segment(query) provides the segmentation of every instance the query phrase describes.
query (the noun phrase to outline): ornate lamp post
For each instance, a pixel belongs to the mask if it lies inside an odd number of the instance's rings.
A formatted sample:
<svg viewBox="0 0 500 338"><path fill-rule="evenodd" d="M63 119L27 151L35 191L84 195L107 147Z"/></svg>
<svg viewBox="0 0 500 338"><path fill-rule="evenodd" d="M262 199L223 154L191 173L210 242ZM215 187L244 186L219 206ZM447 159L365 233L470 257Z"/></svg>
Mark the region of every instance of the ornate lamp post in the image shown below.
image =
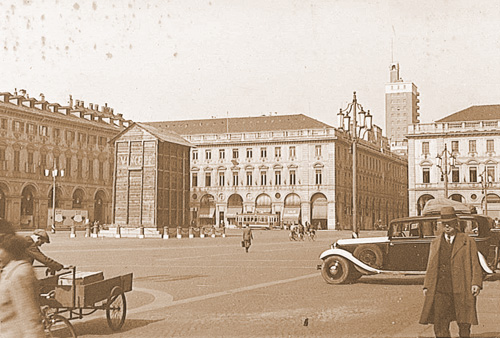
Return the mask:
<svg viewBox="0 0 500 338"><path fill-rule="evenodd" d="M493 179L491 175L489 175L486 168L485 168L483 172L479 175L481 179L482 192L484 195L484 215L488 216L487 215L488 211L487 206L488 201L487 200L487 190L489 186L493 183Z"/></svg>
<svg viewBox="0 0 500 338"><path fill-rule="evenodd" d="M53 178L52 202L52 219L51 232L54 233L56 232L55 221L56 199L56 177L60 176L64 178L64 170L58 170L54 163L54 167L52 170L48 169L45 169L44 173L46 177L52 176Z"/></svg>
<svg viewBox="0 0 500 338"><path fill-rule="evenodd" d="M447 150L447 144L444 145L444 150L436 157L440 162L436 165L440 170L441 174L441 178L444 182L444 197L448 199L448 176L451 172L451 170L455 167L456 161L455 155L451 152Z"/></svg>
<svg viewBox="0 0 500 338"><path fill-rule="evenodd" d="M352 198L353 208L352 206L353 220L352 228L353 232L353 237L358 237L359 231L357 221L357 144L359 139L364 137L364 134L372 129L372 116L369 111L365 112L362 107L357 101L356 92L353 92L353 101L347 105L346 109L340 109L338 114L339 120L339 129L340 129L348 133L351 138L352 144L352 154L353 158L352 163Z"/></svg>

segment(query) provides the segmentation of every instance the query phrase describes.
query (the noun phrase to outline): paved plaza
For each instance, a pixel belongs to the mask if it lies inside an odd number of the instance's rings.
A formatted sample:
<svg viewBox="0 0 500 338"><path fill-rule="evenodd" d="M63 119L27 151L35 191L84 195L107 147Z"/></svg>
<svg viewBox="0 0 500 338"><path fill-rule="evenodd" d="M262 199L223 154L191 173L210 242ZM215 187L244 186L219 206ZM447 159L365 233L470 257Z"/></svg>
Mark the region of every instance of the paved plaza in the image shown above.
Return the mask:
<svg viewBox="0 0 500 338"><path fill-rule="evenodd" d="M247 254L241 246L241 230L227 230L227 237L180 239L86 238L80 233L71 240L68 232L59 232L51 236L52 243L41 248L45 253L67 265L76 265L79 271L103 271L105 278L134 272L134 291L127 293L128 310L126 322L121 332L114 333L107 327L104 310L73 323L80 337L358 337L432 337L432 327L417 324L423 301L422 290L423 277L393 277L377 276L363 277L354 285L327 285L316 268L320 263L319 254L338 238L348 238L351 234L346 231L320 231L316 241L289 241L287 231L254 231L255 241ZM499 321L500 281L493 279L487 282L478 302L480 325L472 327L473 337L500 337ZM383 232L362 232L360 236L383 235Z"/></svg>

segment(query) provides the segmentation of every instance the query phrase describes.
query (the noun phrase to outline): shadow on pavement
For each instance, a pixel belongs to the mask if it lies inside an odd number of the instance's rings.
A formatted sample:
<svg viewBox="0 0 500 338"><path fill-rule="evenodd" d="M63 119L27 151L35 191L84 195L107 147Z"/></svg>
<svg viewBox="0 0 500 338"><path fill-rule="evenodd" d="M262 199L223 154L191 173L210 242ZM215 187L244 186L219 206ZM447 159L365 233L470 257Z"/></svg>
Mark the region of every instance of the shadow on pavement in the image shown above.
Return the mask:
<svg viewBox="0 0 500 338"><path fill-rule="evenodd" d="M126 319L124 325L120 331L116 332L109 327L105 318L98 318L83 322L72 321L73 326L78 336L83 335L87 335L106 336L116 334L120 332L126 332L137 328L144 327L148 325L162 320L163 319L153 320L131 319Z"/></svg>
<svg viewBox="0 0 500 338"><path fill-rule="evenodd" d="M199 278L203 278L210 277L207 275L180 275L176 276L170 275L152 275L154 276L135 277L134 280L137 281L143 281L164 282L168 282L186 280Z"/></svg>
<svg viewBox="0 0 500 338"><path fill-rule="evenodd" d="M366 284L389 285L422 285L424 281L424 276L417 277L395 277L381 278L379 277L375 278L367 277L363 277L357 282L360 283Z"/></svg>
<svg viewBox="0 0 500 338"><path fill-rule="evenodd" d="M499 338L500 336L500 332L484 332L486 333L472 334L471 333L471 337L482 338Z"/></svg>

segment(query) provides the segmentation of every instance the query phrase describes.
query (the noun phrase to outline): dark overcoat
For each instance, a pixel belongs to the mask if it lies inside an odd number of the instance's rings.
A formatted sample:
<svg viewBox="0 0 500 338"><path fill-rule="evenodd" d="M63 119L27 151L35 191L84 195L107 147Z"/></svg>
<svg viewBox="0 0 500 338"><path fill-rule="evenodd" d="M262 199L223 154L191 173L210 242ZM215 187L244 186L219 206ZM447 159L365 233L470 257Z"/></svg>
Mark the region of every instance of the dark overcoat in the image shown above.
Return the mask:
<svg viewBox="0 0 500 338"><path fill-rule="evenodd" d="M242 233L244 242L245 241L249 241L250 244L252 239L253 239L253 235L251 229L249 227L245 227L244 229L243 227L243 233Z"/></svg>
<svg viewBox="0 0 500 338"><path fill-rule="evenodd" d="M63 265L59 263L48 257L41 252L39 248L30 236L25 237L26 252L26 260L32 264L35 260L54 271L58 271L62 269Z"/></svg>
<svg viewBox="0 0 500 338"><path fill-rule="evenodd" d="M476 308L476 298L472 294L472 285L476 285L482 288L482 283L483 271L479 262L478 251L475 241L465 233L457 233L454 242L451 257L452 287L455 306L455 318L458 323L468 323L478 325L478 320ZM427 291L420 320L420 324L432 324L434 319L433 303L435 294L438 274L438 254L443 235L435 238L431 243L428 263L424 283L424 287Z"/></svg>

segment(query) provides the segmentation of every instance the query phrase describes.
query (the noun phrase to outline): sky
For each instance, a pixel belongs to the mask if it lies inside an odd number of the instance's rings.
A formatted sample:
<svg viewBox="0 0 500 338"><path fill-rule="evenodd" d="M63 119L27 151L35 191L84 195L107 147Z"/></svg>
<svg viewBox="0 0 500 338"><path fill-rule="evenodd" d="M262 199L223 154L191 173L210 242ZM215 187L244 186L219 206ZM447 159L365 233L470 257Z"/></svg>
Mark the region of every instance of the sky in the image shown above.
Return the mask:
<svg viewBox="0 0 500 338"><path fill-rule="evenodd" d="M423 0L419 1L395 0L204 0L125 0L1 0L0 5L0 93L26 89L30 97L40 98L42 92L47 101L67 104L70 96L83 102L109 106L133 121L157 121L227 117L258 116L275 112L281 115L302 113L337 127L337 112L351 102L353 90L357 92L358 102L374 115L374 123L385 129L385 85L389 80L389 67L392 61L399 62L401 79L416 84L420 93L420 121L428 123L473 105L500 104L500 2L485 0Z"/></svg>

